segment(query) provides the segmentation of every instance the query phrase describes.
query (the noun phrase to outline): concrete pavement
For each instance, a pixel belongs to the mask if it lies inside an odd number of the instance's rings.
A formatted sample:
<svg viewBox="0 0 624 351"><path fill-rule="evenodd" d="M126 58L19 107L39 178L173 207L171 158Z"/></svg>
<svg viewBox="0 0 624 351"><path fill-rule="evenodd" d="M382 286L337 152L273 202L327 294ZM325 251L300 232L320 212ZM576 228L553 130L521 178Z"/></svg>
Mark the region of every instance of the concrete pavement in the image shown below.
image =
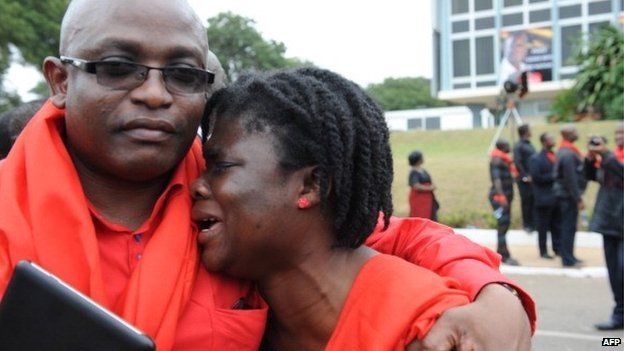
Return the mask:
<svg viewBox="0 0 624 351"><path fill-rule="evenodd" d="M607 277L605 265L602 242L602 235L590 232L577 232L575 242L575 256L584 261L584 268L563 268L559 256L552 260L543 259L539 255L537 240L537 232L528 234L522 230L510 230L507 234L508 246L512 256L520 262L520 266L501 265L501 271L507 274L531 275L535 274L548 275L558 275L574 277ZM477 229L457 228L456 233L463 235L475 242L494 250L496 249L496 231L492 229ZM552 256L552 250L548 241L549 252Z"/></svg>

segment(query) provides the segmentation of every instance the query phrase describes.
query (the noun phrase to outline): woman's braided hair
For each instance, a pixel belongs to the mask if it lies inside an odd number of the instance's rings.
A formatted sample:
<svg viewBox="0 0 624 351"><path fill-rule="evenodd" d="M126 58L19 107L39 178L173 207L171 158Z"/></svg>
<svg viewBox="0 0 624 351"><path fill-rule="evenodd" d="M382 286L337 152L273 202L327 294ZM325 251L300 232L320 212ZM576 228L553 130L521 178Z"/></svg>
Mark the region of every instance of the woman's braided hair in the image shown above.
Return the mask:
<svg viewBox="0 0 624 351"><path fill-rule="evenodd" d="M316 165L316 175L321 189L321 206L326 217L332 221L338 247L355 248L363 244L376 225L380 211L384 214L384 230L387 226L392 212L391 185L393 178L392 156L389 144L389 134L382 110L359 86L335 73L317 68L298 68L300 69L275 71L263 74L254 73L241 76L238 81L214 94L209 102L202 123L202 129L209 132L211 116L234 118L245 118L245 127L248 132L268 130L276 137L281 169L286 172Z"/></svg>

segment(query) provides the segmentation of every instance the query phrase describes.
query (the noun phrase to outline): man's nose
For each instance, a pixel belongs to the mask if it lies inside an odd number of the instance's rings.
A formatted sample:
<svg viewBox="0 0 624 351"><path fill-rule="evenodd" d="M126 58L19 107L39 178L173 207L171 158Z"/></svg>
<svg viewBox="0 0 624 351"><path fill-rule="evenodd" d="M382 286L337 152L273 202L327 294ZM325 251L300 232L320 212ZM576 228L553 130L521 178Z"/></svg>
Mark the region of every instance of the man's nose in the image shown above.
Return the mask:
<svg viewBox="0 0 624 351"><path fill-rule="evenodd" d="M130 92L130 96L133 102L144 104L151 109L164 108L169 107L173 102L173 96L167 89L162 72L155 69L151 69L146 73L147 75L143 83Z"/></svg>

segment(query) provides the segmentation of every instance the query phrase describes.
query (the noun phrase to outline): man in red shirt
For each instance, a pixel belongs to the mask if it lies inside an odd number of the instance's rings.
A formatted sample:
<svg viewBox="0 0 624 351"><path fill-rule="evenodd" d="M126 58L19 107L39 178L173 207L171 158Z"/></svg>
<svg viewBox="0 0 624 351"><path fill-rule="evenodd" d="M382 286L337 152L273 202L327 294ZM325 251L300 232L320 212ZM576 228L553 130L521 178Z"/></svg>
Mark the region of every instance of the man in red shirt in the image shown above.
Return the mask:
<svg viewBox="0 0 624 351"><path fill-rule="evenodd" d="M69 6L61 28L60 58L47 57L43 69L53 95L22 133L8 157L0 165L0 292L4 291L15 263L24 258L38 263L153 337L160 350L254 350L262 336L267 310L260 300L257 309L244 309L238 302L254 290L248 283L209 273L199 265L195 229L190 223L191 202L187 187L203 168L200 146L195 136L214 74L206 70L208 43L202 23L184 0L121 1L75 0ZM528 349L530 328L535 323L535 307L530 297L498 272L499 257L434 222L414 219L393 219L390 229L373 234L367 243L379 251L396 254L441 275L457 278L475 303L445 312L423 343L429 345L476 343L486 349ZM518 291L521 301L506 289ZM505 317L493 312L506 310Z"/></svg>

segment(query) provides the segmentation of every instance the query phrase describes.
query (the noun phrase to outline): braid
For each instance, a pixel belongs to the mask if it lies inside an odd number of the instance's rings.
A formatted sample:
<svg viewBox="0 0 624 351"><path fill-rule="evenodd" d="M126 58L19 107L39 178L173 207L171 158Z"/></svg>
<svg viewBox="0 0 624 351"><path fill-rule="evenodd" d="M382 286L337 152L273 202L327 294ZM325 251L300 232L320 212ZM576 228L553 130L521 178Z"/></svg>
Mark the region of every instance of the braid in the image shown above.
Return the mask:
<svg viewBox="0 0 624 351"><path fill-rule="evenodd" d="M235 83L213 95L208 104L202 122L202 129L209 130L209 116L227 113L231 116L244 114L255 123L270 127L279 142L280 166L284 171L296 170L308 166L316 166L321 194L321 202L324 215L332 221L337 246L355 248L361 245L373 230L378 219L379 211L383 212L386 228L392 211L391 186L393 176L389 134L382 111L357 85L330 71L314 68L302 68L263 74L254 73L243 76Z"/></svg>

